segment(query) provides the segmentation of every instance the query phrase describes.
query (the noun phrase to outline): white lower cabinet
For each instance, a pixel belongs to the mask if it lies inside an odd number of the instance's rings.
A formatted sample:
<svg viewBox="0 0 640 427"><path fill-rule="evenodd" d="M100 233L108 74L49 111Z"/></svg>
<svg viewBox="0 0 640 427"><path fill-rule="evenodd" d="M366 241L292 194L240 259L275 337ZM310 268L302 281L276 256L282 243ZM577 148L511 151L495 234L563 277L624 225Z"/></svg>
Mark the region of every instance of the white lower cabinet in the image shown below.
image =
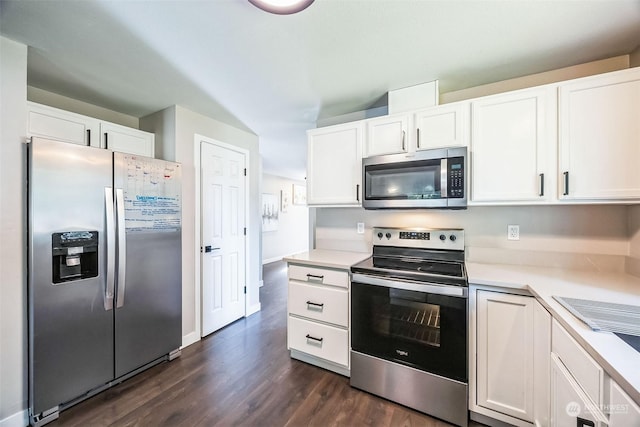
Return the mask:
<svg viewBox="0 0 640 427"><path fill-rule="evenodd" d="M552 323L551 410L551 426L557 427L574 426L607 426L607 419L602 411L606 406L605 385L609 378L599 365L561 325L554 319Z"/></svg>
<svg viewBox="0 0 640 427"><path fill-rule="evenodd" d="M548 425L549 413L549 366L551 319L549 313L531 296L518 295L482 290L477 290L475 301L476 323L476 341L475 380L475 389L471 394L470 409L483 415L514 425Z"/></svg>
<svg viewBox="0 0 640 427"><path fill-rule="evenodd" d="M299 264L289 264L288 269L289 282L288 303L288 325L287 336L288 346L292 357L348 376L350 367L349 358L349 272L344 270Z"/></svg>
<svg viewBox="0 0 640 427"><path fill-rule="evenodd" d="M551 376L551 387L552 391L551 410L551 426L556 427L585 427L589 426L594 427L602 427L607 425L606 419L596 404L592 402L557 356L558 355L552 353Z"/></svg>
<svg viewBox="0 0 640 427"><path fill-rule="evenodd" d="M609 415L609 427L619 427L640 426L640 407L622 390L618 384L611 380L610 389L610 401L607 407L607 411Z"/></svg>

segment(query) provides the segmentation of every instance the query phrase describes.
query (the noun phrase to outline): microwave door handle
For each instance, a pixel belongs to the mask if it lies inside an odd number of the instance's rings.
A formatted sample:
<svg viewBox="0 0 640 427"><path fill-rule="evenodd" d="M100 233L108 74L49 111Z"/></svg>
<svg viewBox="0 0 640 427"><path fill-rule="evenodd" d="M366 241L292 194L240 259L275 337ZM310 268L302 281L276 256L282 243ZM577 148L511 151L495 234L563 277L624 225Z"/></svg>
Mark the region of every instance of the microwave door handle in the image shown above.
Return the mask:
<svg viewBox="0 0 640 427"><path fill-rule="evenodd" d="M440 182L441 198L446 199L448 196L448 185L447 187L448 179L448 159L446 158L441 159L440 172L440 176L441 184Z"/></svg>

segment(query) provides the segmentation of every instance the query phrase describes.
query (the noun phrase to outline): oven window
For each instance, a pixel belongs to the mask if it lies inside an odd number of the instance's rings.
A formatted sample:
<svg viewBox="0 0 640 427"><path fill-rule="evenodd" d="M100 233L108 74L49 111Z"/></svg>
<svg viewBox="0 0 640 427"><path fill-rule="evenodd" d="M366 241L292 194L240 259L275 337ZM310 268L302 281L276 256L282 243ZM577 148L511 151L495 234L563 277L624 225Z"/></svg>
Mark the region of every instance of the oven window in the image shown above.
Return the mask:
<svg viewBox="0 0 640 427"><path fill-rule="evenodd" d="M430 160L378 165L365 166L365 197L370 200L392 200L415 199L437 199L442 198L440 180L440 159Z"/></svg>
<svg viewBox="0 0 640 427"><path fill-rule="evenodd" d="M352 317L351 321L352 335L352 350L362 353L392 361L463 382L467 382L467 300L462 298L395 289L353 282L352 287Z"/></svg>

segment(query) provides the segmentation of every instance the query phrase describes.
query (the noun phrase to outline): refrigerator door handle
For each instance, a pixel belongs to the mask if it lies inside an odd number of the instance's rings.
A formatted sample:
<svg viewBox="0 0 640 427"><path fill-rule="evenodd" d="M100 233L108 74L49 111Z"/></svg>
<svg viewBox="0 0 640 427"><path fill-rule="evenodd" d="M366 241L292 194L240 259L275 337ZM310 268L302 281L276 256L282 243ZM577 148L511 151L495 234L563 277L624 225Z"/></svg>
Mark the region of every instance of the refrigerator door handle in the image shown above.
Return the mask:
<svg viewBox="0 0 640 427"><path fill-rule="evenodd" d="M126 241L125 218L124 197L122 189L116 189L116 207L117 221L118 243L118 253L117 294L116 298L117 308L123 307L124 302L126 279Z"/></svg>
<svg viewBox="0 0 640 427"><path fill-rule="evenodd" d="M107 266L106 275L106 286L104 300L104 307L106 311L113 309L113 303L115 283L115 245L116 241L113 196L113 189L108 187L105 190L106 225Z"/></svg>

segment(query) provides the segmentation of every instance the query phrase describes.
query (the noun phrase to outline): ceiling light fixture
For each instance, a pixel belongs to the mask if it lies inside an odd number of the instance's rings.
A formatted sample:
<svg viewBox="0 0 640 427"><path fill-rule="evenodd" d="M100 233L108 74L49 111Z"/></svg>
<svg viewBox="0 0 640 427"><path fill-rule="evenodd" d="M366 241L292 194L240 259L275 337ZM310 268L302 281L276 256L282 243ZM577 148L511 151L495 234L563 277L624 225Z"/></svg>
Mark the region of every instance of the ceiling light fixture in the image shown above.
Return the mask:
<svg viewBox="0 0 640 427"><path fill-rule="evenodd" d="M270 13L284 15L293 14L302 11L312 4L314 0L247 0L253 5L265 11Z"/></svg>

